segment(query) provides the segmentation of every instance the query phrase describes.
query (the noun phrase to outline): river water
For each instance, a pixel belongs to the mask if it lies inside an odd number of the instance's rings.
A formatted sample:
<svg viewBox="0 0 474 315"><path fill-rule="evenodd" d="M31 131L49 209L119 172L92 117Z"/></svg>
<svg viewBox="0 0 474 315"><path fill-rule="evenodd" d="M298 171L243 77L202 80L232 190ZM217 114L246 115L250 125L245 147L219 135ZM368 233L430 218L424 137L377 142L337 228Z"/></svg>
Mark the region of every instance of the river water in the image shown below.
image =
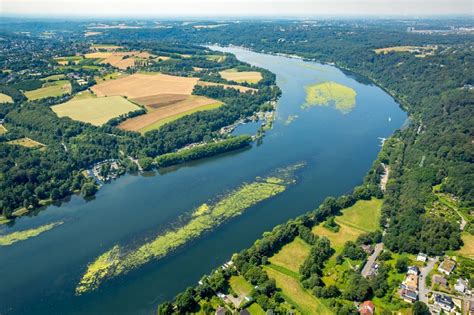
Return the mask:
<svg viewBox="0 0 474 315"><path fill-rule="evenodd" d="M380 149L380 139L389 136L406 121L406 115L389 95L379 88L342 72L335 67L284 57L257 53L238 48L212 48L232 52L241 60L270 70L277 75L277 83L283 92L278 104L273 129L267 132L262 142L250 148L183 165L159 174L143 176L127 175L101 188L94 200L86 201L76 195L60 206L53 205L33 216L19 219L12 227L0 227L1 234L32 228L52 222L65 221L61 225L36 237L8 246L0 247L0 314L153 314L160 302L170 298L188 286L194 286L201 276L228 260L232 254L251 245L264 231L316 207L326 196L347 193L361 181ZM74 295L74 290L90 262L116 244L124 245L140 244L178 221L180 216L205 202L211 201L246 182L251 182L258 176L264 176L278 168L302 162L306 165L297 172L297 183L281 194L260 203L211 232L185 246L163 259L152 262L125 275L105 282L97 291L78 297ZM344 114L330 106L318 106L302 110L306 95L303 87L325 81L334 81L356 90L356 105L350 113ZM243 125L234 132L241 133L255 130L255 126Z"/></svg>

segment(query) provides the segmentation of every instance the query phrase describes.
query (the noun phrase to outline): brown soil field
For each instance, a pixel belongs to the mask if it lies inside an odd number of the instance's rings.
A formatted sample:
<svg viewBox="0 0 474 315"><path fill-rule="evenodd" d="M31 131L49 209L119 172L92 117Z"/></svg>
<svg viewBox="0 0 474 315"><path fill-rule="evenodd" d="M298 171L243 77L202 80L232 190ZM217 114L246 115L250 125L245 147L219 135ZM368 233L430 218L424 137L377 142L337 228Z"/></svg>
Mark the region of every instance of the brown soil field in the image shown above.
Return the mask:
<svg viewBox="0 0 474 315"><path fill-rule="evenodd" d="M201 86L222 86L225 88L233 88L238 90L241 92L245 92L250 91L254 92L258 90L256 89L239 85L232 85L217 83L201 81L200 80L197 84Z"/></svg>
<svg viewBox="0 0 474 315"><path fill-rule="evenodd" d="M157 122L164 119L174 116L179 116L179 114L196 110L207 105L220 104L220 102L213 99L208 98L201 96L196 96L192 95L181 101L176 101L172 104L167 106L162 106L144 115L139 116L131 118L121 123L118 127L125 130L137 131Z"/></svg>
<svg viewBox="0 0 474 315"><path fill-rule="evenodd" d="M186 94L157 94L159 95L154 95L133 99L132 101L141 105L145 106L148 110L152 111L161 107L171 105L181 101L185 100L190 96Z"/></svg>
<svg viewBox="0 0 474 315"><path fill-rule="evenodd" d="M105 96L120 95L133 99L160 94L184 94L191 95L192 91L199 78L180 77L161 74L134 74L120 79L106 81L98 84L92 87L91 89L98 97Z"/></svg>
<svg viewBox="0 0 474 315"><path fill-rule="evenodd" d="M90 58L99 58L104 59L109 57L113 54L110 52L95 52L93 53L89 53L84 55L84 57L89 59Z"/></svg>

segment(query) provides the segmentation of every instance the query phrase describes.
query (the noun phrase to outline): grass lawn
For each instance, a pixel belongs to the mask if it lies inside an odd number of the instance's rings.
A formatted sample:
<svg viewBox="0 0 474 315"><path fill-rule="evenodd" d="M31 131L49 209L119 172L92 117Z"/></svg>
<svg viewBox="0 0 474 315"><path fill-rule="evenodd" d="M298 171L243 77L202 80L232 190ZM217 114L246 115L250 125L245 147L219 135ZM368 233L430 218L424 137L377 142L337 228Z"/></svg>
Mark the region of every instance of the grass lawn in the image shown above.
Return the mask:
<svg viewBox="0 0 474 315"><path fill-rule="evenodd" d="M0 135L4 134L8 131L7 130L3 125L0 125Z"/></svg>
<svg viewBox="0 0 474 315"><path fill-rule="evenodd" d="M217 108L223 105L223 103L219 102L211 104L192 109L188 111L184 112L165 118L147 126L139 130L139 132L143 134L144 133L148 131L154 130L159 128L165 124L173 121L188 115L195 113L199 111L212 110Z"/></svg>
<svg viewBox="0 0 474 315"><path fill-rule="evenodd" d="M474 236L466 232L462 232L462 239L464 243L460 250L456 251L455 254L466 257L467 258L474 259Z"/></svg>
<svg viewBox="0 0 474 315"><path fill-rule="evenodd" d="M96 96L92 93L89 91L81 91L74 96L72 100L78 100L87 99L96 98Z"/></svg>
<svg viewBox="0 0 474 315"><path fill-rule="evenodd" d="M343 215L335 218L337 223L352 227L361 230L365 232L372 232L378 230L380 227L381 207L384 200L380 199L373 198L370 200L359 200L352 206L343 210Z"/></svg>
<svg viewBox="0 0 474 315"><path fill-rule="evenodd" d="M8 95L1 93L0 94L0 103L13 103L13 99Z"/></svg>
<svg viewBox="0 0 474 315"><path fill-rule="evenodd" d="M73 100L57 105L50 107L59 117L69 117L72 119L89 123L99 126L105 123L111 119L127 113L133 111L140 109L140 108L126 99L120 96L110 96L112 97L89 98L78 100Z"/></svg>
<svg viewBox="0 0 474 315"><path fill-rule="evenodd" d="M40 79L40 80L45 81L54 81L59 80L65 78L65 75L63 74L59 74L55 75L51 75Z"/></svg>
<svg viewBox="0 0 474 315"><path fill-rule="evenodd" d="M26 138L22 138L14 140L13 140L6 143L13 145L19 145L28 148L38 148L45 147L45 145L39 142L33 140L29 138L25 137Z"/></svg>
<svg viewBox="0 0 474 315"><path fill-rule="evenodd" d="M252 303L246 310L252 315L265 315L266 313L261 307L259 304L255 303Z"/></svg>
<svg viewBox="0 0 474 315"><path fill-rule="evenodd" d="M246 82L249 83L258 83L262 78L262 76L260 72L256 71L242 71L240 72L235 69L229 69L220 72L218 73L222 76L221 77L229 81L234 81L238 83Z"/></svg>
<svg viewBox="0 0 474 315"><path fill-rule="evenodd" d="M239 295L250 295L251 292L253 288L252 285L247 282L244 277L239 275L240 276L233 276L229 279L229 283L233 291Z"/></svg>
<svg viewBox="0 0 474 315"><path fill-rule="evenodd" d="M298 280L290 276L277 271L274 269L267 267L264 268L270 278L275 279L277 287L281 289L283 297L291 304L303 314L333 314L330 309L314 296L302 287Z"/></svg>
<svg viewBox="0 0 474 315"><path fill-rule="evenodd" d="M329 239L331 243L331 247L335 249L337 254L341 252L345 243L348 241L355 241L359 235L363 234L364 231L342 224L338 222L340 224L340 228L337 233L333 232L322 226L322 222L320 225L314 227L312 230L313 233L319 236L323 236Z"/></svg>
<svg viewBox="0 0 474 315"><path fill-rule="evenodd" d="M310 246L300 238L296 237L294 241L283 246L281 250L269 259L270 262L275 265L281 266L291 271L298 273L301 265L308 256L310 252Z"/></svg>
<svg viewBox="0 0 474 315"><path fill-rule="evenodd" d="M30 91L27 91L24 93L28 100L35 100L50 97L56 97L71 93L72 88L70 82L66 80L59 80L57 81L49 82L44 84L42 88Z"/></svg>

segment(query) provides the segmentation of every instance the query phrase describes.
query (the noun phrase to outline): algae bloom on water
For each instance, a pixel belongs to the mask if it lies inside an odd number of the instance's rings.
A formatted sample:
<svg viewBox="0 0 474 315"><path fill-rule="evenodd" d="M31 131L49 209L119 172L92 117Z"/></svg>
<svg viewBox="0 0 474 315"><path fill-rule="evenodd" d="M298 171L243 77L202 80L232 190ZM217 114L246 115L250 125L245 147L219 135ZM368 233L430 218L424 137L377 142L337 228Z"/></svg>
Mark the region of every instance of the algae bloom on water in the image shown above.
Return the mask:
<svg viewBox="0 0 474 315"><path fill-rule="evenodd" d="M230 218L240 215L247 209L262 201L285 191L288 185L293 184L295 180L293 175L296 170L303 165L299 164L278 171L270 177L262 178L256 178L252 183L245 183L236 189L230 192L219 200L212 204L203 204L192 212L188 220L180 227L160 233L152 240L132 249L116 245L111 249L98 257L89 264L85 273L76 288L76 294L79 295L97 289L103 281L126 273L145 264L154 259L162 258L177 248L215 228Z"/></svg>
<svg viewBox="0 0 474 315"><path fill-rule="evenodd" d="M355 98L357 94L353 89L344 85L334 82L323 82L310 85L305 88L306 92L306 103L302 105L303 109L315 106L332 106L334 107L344 114L348 113L356 106L356 100Z"/></svg>
<svg viewBox="0 0 474 315"><path fill-rule="evenodd" d="M47 231L63 223L64 222L58 221L60 222L56 222L41 226L31 229L19 231L4 235L0 235L0 246L6 246L11 245L17 242L26 240L30 238L38 236L38 235Z"/></svg>

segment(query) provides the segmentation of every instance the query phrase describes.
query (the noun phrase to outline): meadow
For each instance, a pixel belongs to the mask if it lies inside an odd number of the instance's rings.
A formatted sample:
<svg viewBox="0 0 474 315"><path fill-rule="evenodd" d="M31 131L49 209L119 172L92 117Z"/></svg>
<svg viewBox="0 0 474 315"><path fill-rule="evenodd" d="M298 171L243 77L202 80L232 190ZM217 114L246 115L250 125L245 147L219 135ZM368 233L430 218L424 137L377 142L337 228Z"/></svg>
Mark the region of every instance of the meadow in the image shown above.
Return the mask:
<svg viewBox="0 0 474 315"><path fill-rule="evenodd" d="M332 106L344 114L348 113L355 107L356 103L355 96L356 98L356 92L351 88L335 82L324 82L311 85L305 87L306 93L306 103L302 105L302 108L308 108L314 106Z"/></svg>
<svg viewBox="0 0 474 315"><path fill-rule="evenodd" d="M0 103L13 103L13 99L8 95L1 93L0 94Z"/></svg>
<svg viewBox="0 0 474 315"><path fill-rule="evenodd" d="M238 83L246 82L247 83L257 83L262 79L262 75L260 72L256 71L240 71L240 72L235 69L230 69L222 71L219 72L220 76L226 80L230 81L234 81Z"/></svg>
<svg viewBox="0 0 474 315"><path fill-rule="evenodd" d="M298 274L300 266L308 256L310 252L310 246L300 238L296 237L294 241L283 246L278 253L277 253L269 259L269 262L274 265L280 266Z"/></svg>
<svg viewBox="0 0 474 315"><path fill-rule="evenodd" d="M160 94L184 94L191 95L194 87L198 80L198 78L181 77L161 74L139 74L135 74L114 80L105 81L93 86L91 89L97 96L111 96L118 95L125 96L131 99Z"/></svg>
<svg viewBox="0 0 474 315"><path fill-rule="evenodd" d="M281 180L275 183L275 177L268 179L259 179L251 183L244 184L235 190L229 193L213 204L207 204L208 211L191 212L189 221L178 228L167 231L158 235L153 239L134 249L128 251L117 245L109 251L100 256L88 266L86 271L76 288L76 294L79 295L98 288L101 283L107 279L124 274L145 264L151 260L162 258L177 248L215 228L230 218L240 215L247 209L260 202L283 192L289 184L293 182L292 172L297 168L293 167L280 171Z"/></svg>
<svg viewBox="0 0 474 315"><path fill-rule="evenodd" d="M71 119L89 123L96 126L102 125L111 119L130 112L141 109L140 107L132 103L126 99L120 96L111 96L113 97L91 98L86 98L78 100L73 100L57 105L50 107L59 117L70 117Z"/></svg>
<svg viewBox="0 0 474 315"><path fill-rule="evenodd" d="M221 86L227 89L232 88L244 93L248 91L251 91L254 92L258 90L256 89L244 86L238 85L234 85L218 83L202 81L199 81L197 84L201 86Z"/></svg>
<svg viewBox="0 0 474 315"><path fill-rule="evenodd" d="M6 126L0 125L0 135L5 134L7 131L8 130L4 127Z"/></svg>
<svg viewBox="0 0 474 315"><path fill-rule="evenodd" d="M56 97L71 93L72 89L70 82L67 80L58 80L56 81L49 82L45 82L41 88L30 91L25 91L24 93L28 100L35 100L50 97Z"/></svg>
<svg viewBox="0 0 474 315"><path fill-rule="evenodd" d="M471 234L467 232L463 232L461 237L464 244L463 245L459 250L455 252L458 255L463 256L467 258L474 259L474 235Z"/></svg>
<svg viewBox="0 0 474 315"><path fill-rule="evenodd" d="M220 107L223 103L212 99L200 96L196 96L188 96L185 100L174 103L176 104L161 107L146 114L131 118L125 121L119 125L119 128L126 130L137 131L144 133L148 131L160 128L163 125L167 123L199 111L210 110Z"/></svg>
<svg viewBox="0 0 474 315"><path fill-rule="evenodd" d="M229 284L232 289L236 294L241 295L249 296L253 288L251 284L247 282L243 276L239 275L237 276L232 276L229 280Z"/></svg>
<svg viewBox="0 0 474 315"><path fill-rule="evenodd" d="M19 145L28 148L40 148L45 147L45 145L41 143L26 137L25 138L21 138L14 140L8 141L7 143L11 145Z"/></svg>

